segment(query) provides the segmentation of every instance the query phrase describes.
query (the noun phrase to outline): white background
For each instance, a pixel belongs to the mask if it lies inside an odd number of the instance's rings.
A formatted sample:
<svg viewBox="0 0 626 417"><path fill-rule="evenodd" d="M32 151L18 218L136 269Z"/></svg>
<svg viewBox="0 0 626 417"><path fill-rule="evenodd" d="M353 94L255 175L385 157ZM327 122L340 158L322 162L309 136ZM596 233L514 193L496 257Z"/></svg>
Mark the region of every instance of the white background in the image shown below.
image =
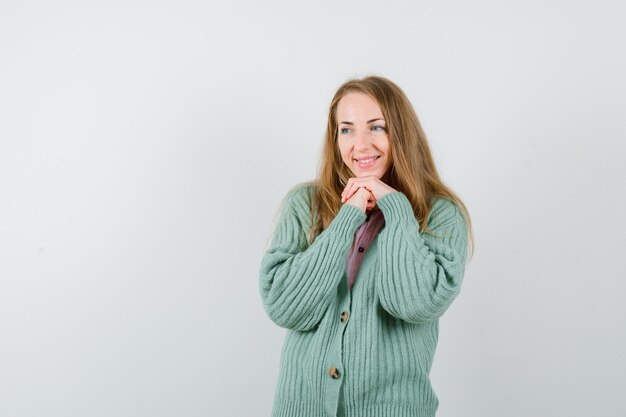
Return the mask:
<svg viewBox="0 0 626 417"><path fill-rule="evenodd" d="M175 416L269 416L285 330L273 324L263 311L258 286L258 268L280 201L291 185L315 178L328 105L336 88L349 77L378 74L397 82L412 100L427 134L442 177L468 205L475 229L476 255L467 268L462 293L442 319L439 344L431 376L443 417L626 416L626 291L624 193L626 189L626 7L622 1L391 1L275 2L138 1L0 1L0 417Z"/></svg>

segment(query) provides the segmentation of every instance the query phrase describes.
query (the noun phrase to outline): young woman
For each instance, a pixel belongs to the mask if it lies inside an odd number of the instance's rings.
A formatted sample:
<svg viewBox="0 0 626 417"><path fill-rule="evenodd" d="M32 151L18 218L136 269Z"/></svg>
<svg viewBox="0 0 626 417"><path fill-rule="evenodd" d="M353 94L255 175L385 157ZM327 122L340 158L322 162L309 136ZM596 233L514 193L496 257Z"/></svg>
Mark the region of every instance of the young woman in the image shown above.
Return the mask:
<svg viewBox="0 0 626 417"><path fill-rule="evenodd" d="M270 243L262 259L260 270L260 292L265 311L277 325L288 329L282 349L272 417L348 416L353 417L434 417L439 403L430 382L429 377L438 337L438 320L459 293L471 239L471 223L465 205L440 179L425 136L414 109L401 89L387 78L371 76L349 81L340 86L330 105L324 146L318 176L315 181L296 185L286 195Z"/></svg>

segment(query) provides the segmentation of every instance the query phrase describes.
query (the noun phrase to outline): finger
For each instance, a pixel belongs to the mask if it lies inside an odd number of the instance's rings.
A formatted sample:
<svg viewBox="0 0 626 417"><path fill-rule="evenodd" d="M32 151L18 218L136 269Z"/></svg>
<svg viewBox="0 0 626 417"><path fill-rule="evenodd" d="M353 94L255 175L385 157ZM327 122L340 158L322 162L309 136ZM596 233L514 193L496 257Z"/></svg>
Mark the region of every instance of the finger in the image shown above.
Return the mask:
<svg viewBox="0 0 626 417"><path fill-rule="evenodd" d="M358 193L363 198L366 203L371 200L372 196L370 192L366 189L363 187L359 187L355 193L356 194Z"/></svg>
<svg viewBox="0 0 626 417"><path fill-rule="evenodd" d="M360 188L360 186L359 182L355 179L353 179L346 193L346 197L345 195L346 200L350 199Z"/></svg>
<svg viewBox="0 0 626 417"><path fill-rule="evenodd" d="M361 181L362 187L363 187L369 191L374 197L378 194L380 187L380 181L377 177L373 176L369 176L367 177L363 177Z"/></svg>
<svg viewBox="0 0 626 417"><path fill-rule="evenodd" d="M357 192L357 190L363 190L363 194L365 198L370 199L372 194L370 187L365 182L361 181L360 182L355 184L355 188L354 192Z"/></svg>
<svg viewBox="0 0 626 417"><path fill-rule="evenodd" d="M350 199L354 192L355 178L350 178L347 183L343 193L343 200L346 201Z"/></svg>
<svg viewBox="0 0 626 417"><path fill-rule="evenodd" d="M369 208L373 208L376 204L376 201L372 194L370 193L368 197L367 203L367 207Z"/></svg>
<svg viewBox="0 0 626 417"><path fill-rule="evenodd" d="M361 188L356 186L357 185L352 185L348 191L347 192L345 197L346 201L347 201L353 198L357 197L360 199L367 200L365 196L361 195L362 194L358 192L362 189ZM359 194L358 196L356 195Z"/></svg>

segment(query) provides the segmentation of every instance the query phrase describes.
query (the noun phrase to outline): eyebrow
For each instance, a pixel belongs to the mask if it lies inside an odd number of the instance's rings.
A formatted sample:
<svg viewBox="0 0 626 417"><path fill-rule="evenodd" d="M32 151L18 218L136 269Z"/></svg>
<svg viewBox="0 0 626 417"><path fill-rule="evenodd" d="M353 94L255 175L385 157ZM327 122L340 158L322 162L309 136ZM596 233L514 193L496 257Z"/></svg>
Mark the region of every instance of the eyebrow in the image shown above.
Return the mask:
<svg viewBox="0 0 626 417"><path fill-rule="evenodd" d="M376 118L367 121L368 124L378 120L380 120L384 121L384 119L382 118ZM353 125L354 123L346 121L343 121L338 124L342 124Z"/></svg>

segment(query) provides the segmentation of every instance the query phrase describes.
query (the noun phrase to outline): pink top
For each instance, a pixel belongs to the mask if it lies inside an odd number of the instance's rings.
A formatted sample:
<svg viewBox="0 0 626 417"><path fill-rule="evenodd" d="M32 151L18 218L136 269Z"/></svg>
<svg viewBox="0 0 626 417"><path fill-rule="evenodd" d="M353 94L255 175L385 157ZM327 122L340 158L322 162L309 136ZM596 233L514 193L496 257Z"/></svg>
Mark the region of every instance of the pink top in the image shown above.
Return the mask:
<svg viewBox="0 0 626 417"><path fill-rule="evenodd" d="M385 223L383 213L377 206L367 214L366 221L359 227L355 233L355 237L350 251L348 255L347 263L348 285L350 291L356 279L357 274L367 249Z"/></svg>

